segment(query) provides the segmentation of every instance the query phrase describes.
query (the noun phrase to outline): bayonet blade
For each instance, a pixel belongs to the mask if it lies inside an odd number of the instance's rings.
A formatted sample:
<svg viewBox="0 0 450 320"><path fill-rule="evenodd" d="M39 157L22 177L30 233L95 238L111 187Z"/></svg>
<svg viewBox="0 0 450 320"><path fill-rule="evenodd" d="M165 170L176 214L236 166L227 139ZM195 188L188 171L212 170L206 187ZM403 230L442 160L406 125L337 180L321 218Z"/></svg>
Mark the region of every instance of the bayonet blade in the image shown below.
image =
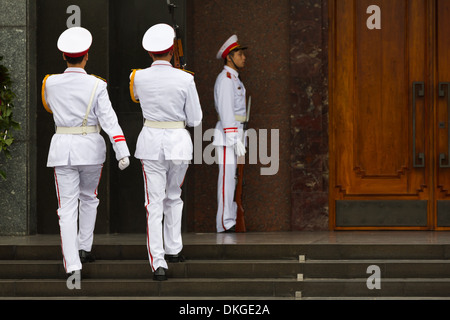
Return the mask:
<svg viewBox="0 0 450 320"><path fill-rule="evenodd" d="M249 96L248 104L247 108L246 121L247 122L248 122L250 117L251 101L251 96Z"/></svg>

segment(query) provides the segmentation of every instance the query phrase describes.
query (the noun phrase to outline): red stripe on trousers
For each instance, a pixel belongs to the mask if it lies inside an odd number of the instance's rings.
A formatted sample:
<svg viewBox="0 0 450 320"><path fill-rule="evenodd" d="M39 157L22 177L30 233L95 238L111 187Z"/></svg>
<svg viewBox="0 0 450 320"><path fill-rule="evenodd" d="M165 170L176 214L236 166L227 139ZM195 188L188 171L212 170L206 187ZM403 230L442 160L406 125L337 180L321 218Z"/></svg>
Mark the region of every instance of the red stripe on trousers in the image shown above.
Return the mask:
<svg viewBox="0 0 450 320"><path fill-rule="evenodd" d="M148 182L147 177L146 175L143 161L141 159L143 173L144 177L145 186L145 190L147 199L147 204L145 207L147 214L147 238L148 254L149 252L151 266L153 271L155 271L154 267L153 266L153 257L151 253L150 247L149 234L149 229L148 225L149 213L147 207L150 204L148 190Z"/></svg>
<svg viewBox="0 0 450 320"><path fill-rule="evenodd" d="M226 165L225 167L226 161L226 146L224 146L224 151L223 149L224 154L223 161L223 182L222 191L223 203L222 220L222 225L224 230L226 230L225 226L224 225L224 216L225 198L225 171Z"/></svg>
<svg viewBox="0 0 450 320"><path fill-rule="evenodd" d="M56 173L56 169L54 167L54 174L56 187L58 202L58 209L62 208L61 207L60 194L59 190L59 186L57 177ZM67 267L65 258L64 254L62 238L61 229L60 227L61 250L63 257L64 264L64 268L67 272ZM57 209L57 211L58 218L60 221L60 217L58 211Z"/></svg>
<svg viewBox="0 0 450 320"><path fill-rule="evenodd" d="M100 175L97 185L96 189L95 189L94 193L97 198L98 195L98 187L100 183L101 177L102 177L103 163L102 165Z"/></svg>

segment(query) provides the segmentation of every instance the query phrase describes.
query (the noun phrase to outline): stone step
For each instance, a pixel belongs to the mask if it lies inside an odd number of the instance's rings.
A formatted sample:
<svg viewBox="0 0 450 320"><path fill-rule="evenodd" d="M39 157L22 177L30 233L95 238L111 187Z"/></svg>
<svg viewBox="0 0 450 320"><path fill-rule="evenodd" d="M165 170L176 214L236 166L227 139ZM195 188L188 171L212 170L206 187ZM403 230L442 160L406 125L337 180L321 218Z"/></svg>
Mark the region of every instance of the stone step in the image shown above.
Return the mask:
<svg viewBox="0 0 450 320"><path fill-rule="evenodd" d="M250 260L246 261L240 260L189 260L182 263L170 263L167 273L168 277L173 278L286 278L294 279L297 278L297 274L301 272L301 265L298 261L278 260ZM110 278L125 279L151 279L152 275L151 268L147 260L98 260L93 263L88 263L83 265L82 275L83 279L106 279ZM0 274L2 279L12 279L16 278L27 279L40 279L53 278L57 276L62 279L66 277L62 262L58 260L5 260L0 262Z"/></svg>
<svg viewBox="0 0 450 320"><path fill-rule="evenodd" d="M450 260L400 259L393 260L381 259L371 259L369 260L307 260L301 264L301 272L305 278L341 278L346 279L368 277L373 274L373 271L367 269L371 266L375 266L379 267L381 278L450 278Z"/></svg>
<svg viewBox="0 0 450 320"><path fill-rule="evenodd" d="M296 259L301 255L310 260L391 259L450 259L450 245L369 245L365 244L359 245L326 245L269 245L265 244L257 245L247 245L243 244L229 245L215 244L217 245L185 245L183 252L186 257L193 260L250 259L259 259L263 260L274 259ZM48 260L61 259L61 245L0 245L0 260L23 260L44 259ZM143 260L148 259L146 245L114 245L95 245L93 251L98 259L109 260Z"/></svg>
<svg viewBox="0 0 450 320"><path fill-rule="evenodd" d="M380 282L380 289L369 289L367 285L367 278L351 279L337 279L328 278L324 279L304 279L301 290L297 292L296 299L304 299L310 297L320 298L335 297L346 298L346 299L362 297L368 298L397 297L407 298L410 297L427 297L434 298L441 297L446 298L450 297L450 278L394 278L383 278Z"/></svg>
<svg viewBox="0 0 450 320"><path fill-rule="evenodd" d="M370 299L427 297L431 299L450 297L450 244L401 244L327 243L323 244L307 243L249 243L245 241L230 243L198 243L194 237L184 246L183 253L187 258L186 262L169 264L168 281L161 282L153 281L145 244L140 237L125 243L112 237L94 245L93 251L98 261L83 266L81 290L68 290L66 283L66 276L63 269L61 249L58 241L14 244L13 239L0 245L0 297L9 299L29 297L59 299L99 297L159 300L176 298L180 300L207 297L213 299L222 299L226 297L258 299L315 299L335 297L342 299ZM367 282L372 274L367 268L374 265L379 267L381 289L368 289Z"/></svg>
<svg viewBox="0 0 450 320"><path fill-rule="evenodd" d="M80 290L67 288L66 280L54 279L6 279L0 280L0 297L70 297L85 296L94 297L99 296L108 297L130 296L137 297L221 297L225 296L236 297L274 297L290 299L295 298L295 293L301 289L302 283L294 279L279 279L273 278L253 279L231 278L224 279L202 278L169 278L169 280L160 282L149 279L82 279Z"/></svg>
<svg viewBox="0 0 450 320"><path fill-rule="evenodd" d="M207 296L186 297L174 296L89 296L77 295L76 297L72 296L61 296L45 297L45 301L54 300L126 300L131 300L135 301L140 300L153 300L171 303L169 307L173 307L173 301L181 301L186 300L191 302L194 301L198 304L203 300L209 300L219 301L224 300L228 304L232 301L236 304L235 300L247 300L258 301L300 300L293 297L272 297L256 296L213 296L215 297ZM0 297L1 300L27 300L31 301L36 300L42 300L42 297L22 296L24 297ZM310 298L305 298L304 300L322 300L324 298L312 297ZM246 305L251 304L246 301Z"/></svg>
<svg viewBox="0 0 450 320"><path fill-rule="evenodd" d="M300 273L304 279L321 278L341 278L346 279L368 277L373 273L367 271L368 267L374 265L380 267L380 278L450 278L450 260L312 260L308 260L303 263L293 260L188 260L182 263L173 263L169 264L168 276L178 278L261 278L265 277L274 278L297 278ZM152 273L148 261L144 260L97 260L96 263L83 264L83 279L99 279L112 278L127 279L152 278ZM41 279L52 278L58 275L61 279L66 277L62 262L58 260L2 260L0 264L0 274L2 279Z"/></svg>
<svg viewBox="0 0 450 320"><path fill-rule="evenodd" d="M247 244L188 244L183 247L183 254L187 257L194 260L207 260L240 259L247 260L296 259L303 254L307 259L320 260L365 259L450 259L450 244ZM59 244L43 245L24 245L2 244L0 248L0 260L50 260L61 259L61 248ZM105 260L143 260L148 259L145 243L139 244L100 244L94 245L93 250L97 258Z"/></svg>
<svg viewBox="0 0 450 320"><path fill-rule="evenodd" d="M255 279L231 278L224 279L200 278L173 278L163 282L159 282L148 279L82 279L80 290L69 290L64 279L12 279L0 280L0 297L88 297L124 297L128 296L153 298L158 297L176 297L180 298L210 297L210 298L227 296L234 297L267 297L291 299L304 299L310 297L321 298L337 297L349 299L361 297L370 298L395 297L435 297L449 298L450 294L450 278L425 279L421 278L413 279L382 279L380 289L369 289L365 278L361 279L306 279L299 281L292 279L277 279L273 278Z"/></svg>
<svg viewBox="0 0 450 320"><path fill-rule="evenodd" d="M340 300L338 301L350 300L365 301L365 300L369 301L380 300L393 300L397 301L402 300L414 301L437 300L441 301L442 300L450 300L450 297L421 297L417 296L409 297L395 297L383 296L369 297L366 296L362 297L306 297L293 299L296 300L311 301L318 300L322 301L327 300Z"/></svg>

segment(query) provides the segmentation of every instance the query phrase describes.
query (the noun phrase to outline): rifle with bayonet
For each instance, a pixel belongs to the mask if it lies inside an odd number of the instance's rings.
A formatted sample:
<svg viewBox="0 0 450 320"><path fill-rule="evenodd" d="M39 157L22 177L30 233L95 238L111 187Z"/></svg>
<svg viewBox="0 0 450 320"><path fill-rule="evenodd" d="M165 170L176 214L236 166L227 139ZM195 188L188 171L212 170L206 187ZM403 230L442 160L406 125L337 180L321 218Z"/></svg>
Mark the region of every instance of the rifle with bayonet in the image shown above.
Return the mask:
<svg viewBox="0 0 450 320"><path fill-rule="evenodd" d="M241 157L244 159L238 159L237 163L236 176L235 201L237 205L237 210L235 230L237 232L246 232L245 218L244 214L244 210L242 202L242 197L244 182L244 173L245 155ZM249 98L247 109L246 120L243 124L243 143L245 147L245 140L246 132L248 129L248 124L250 115L251 101L251 95Z"/></svg>
<svg viewBox="0 0 450 320"><path fill-rule="evenodd" d="M194 73L185 69L186 65L184 57L184 56L181 33L179 25L176 23L175 14L175 10L177 7L171 0L167 0L167 1L169 12L172 18L172 25L175 31L174 48L174 67L180 69L181 69L192 74L194 74Z"/></svg>

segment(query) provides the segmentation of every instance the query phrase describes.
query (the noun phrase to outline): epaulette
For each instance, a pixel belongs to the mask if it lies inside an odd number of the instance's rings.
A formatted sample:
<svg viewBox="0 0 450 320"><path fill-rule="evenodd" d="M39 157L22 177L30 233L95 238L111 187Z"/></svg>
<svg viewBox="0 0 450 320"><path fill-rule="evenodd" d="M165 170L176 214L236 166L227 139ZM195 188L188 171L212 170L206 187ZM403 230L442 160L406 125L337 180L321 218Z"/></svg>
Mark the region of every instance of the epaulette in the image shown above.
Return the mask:
<svg viewBox="0 0 450 320"><path fill-rule="evenodd" d="M181 70L186 72L187 73L191 74L193 77L195 74L195 73L191 71L185 69L181 69Z"/></svg>
<svg viewBox="0 0 450 320"><path fill-rule="evenodd" d="M54 74L49 74L45 76L42 83L41 93L41 97L43 105L46 111L52 114L52 112L45 99L45 90L46 82L49 77L53 75Z"/></svg>
<svg viewBox="0 0 450 320"><path fill-rule="evenodd" d="M140 69L132 69L132 73L130 77L130 81L129 88L131 100L135 103L140 103L139 100L136 99L134 93L134 88L133 90L134 85L134 81L135 75L137 71L142 70Z"/></svg>
<svg viewBox="0 0 450 320"><path fill-rule="evenodd" d="M94 74L90 74L93 76L104 81L106 83L107 83L106 79L103 78Z"/></svg>
<svg viewBox="0 0 450 320"><path fill-rule="evenodd" d="M229 72L227 72L227 77L231 79L231 73Z"/></svg>

